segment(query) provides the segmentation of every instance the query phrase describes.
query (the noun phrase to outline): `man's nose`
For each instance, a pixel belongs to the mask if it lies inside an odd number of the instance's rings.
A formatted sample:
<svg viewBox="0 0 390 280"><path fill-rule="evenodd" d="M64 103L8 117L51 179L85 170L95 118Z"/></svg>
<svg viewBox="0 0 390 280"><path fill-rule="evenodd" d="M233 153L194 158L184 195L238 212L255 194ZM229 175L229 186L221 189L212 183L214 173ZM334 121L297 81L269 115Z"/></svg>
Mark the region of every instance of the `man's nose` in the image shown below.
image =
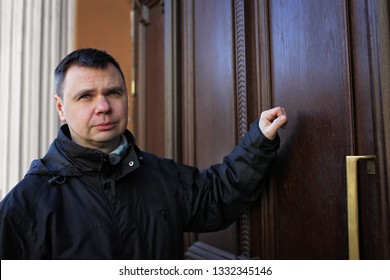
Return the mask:
<svg viewBox="0 0 390 280"><path fill-rule="evenodd" d="M99 96L97 99L97 101L95 109L97 114L101 114L103 113L105 114L110 112L111 108L110 102L106 96Z"/></svg>

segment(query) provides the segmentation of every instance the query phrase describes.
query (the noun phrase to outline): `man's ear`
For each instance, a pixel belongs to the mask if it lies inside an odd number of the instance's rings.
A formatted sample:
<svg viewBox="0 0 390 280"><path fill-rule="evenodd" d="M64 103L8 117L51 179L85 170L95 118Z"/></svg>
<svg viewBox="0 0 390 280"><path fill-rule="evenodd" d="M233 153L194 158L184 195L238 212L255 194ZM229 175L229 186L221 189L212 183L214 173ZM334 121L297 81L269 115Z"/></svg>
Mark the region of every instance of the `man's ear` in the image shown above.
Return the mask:
<svg viewBox="0 0 390 280"><path fill-rule="evenodd" d="M58 110L59 117L62 122L66 122L66 119L65 114L63 108L63 102L61 98L57 95L55 95L55 100L56 106L57 112Z"/></svg>

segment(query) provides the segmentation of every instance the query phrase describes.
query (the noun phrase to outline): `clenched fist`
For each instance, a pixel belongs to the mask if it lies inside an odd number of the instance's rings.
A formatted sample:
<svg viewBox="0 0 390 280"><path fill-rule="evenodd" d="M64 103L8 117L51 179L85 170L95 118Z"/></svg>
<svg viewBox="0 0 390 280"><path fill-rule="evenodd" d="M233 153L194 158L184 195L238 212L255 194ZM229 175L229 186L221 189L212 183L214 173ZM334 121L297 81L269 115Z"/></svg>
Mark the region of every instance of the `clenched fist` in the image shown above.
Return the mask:
<svg viewBox="0 0 390 280"><path fill-rule="evenodd" d="M286 114L283 108L281 107L276 107L262 112L260 118L259 123L259 127L264 136L271 140L274 140L277 134L278 129L285 126L287 123L288 119Z"/></svg>

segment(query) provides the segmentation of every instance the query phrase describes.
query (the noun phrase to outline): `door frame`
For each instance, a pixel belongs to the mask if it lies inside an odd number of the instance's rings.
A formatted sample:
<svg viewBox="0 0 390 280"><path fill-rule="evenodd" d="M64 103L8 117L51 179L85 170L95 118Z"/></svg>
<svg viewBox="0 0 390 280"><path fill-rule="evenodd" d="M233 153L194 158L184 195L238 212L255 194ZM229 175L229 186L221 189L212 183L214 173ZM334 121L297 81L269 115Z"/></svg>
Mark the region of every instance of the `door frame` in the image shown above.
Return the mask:
<svg viewBox="0 0 390 280"><path fill-rule="evenodd" d="M390 192L389 188L390 184L390 173L389 171L390 155L390 81L389 77L390 71L390 24L389 11L390 7L388 0L367 0L367 6L368 12L370 40L371 64L372 91L373 117L374 123L377 169L379 189L381 200L379 203L381 218L383 241L384 241L382 254L385 259L390 259Z"/></svg>

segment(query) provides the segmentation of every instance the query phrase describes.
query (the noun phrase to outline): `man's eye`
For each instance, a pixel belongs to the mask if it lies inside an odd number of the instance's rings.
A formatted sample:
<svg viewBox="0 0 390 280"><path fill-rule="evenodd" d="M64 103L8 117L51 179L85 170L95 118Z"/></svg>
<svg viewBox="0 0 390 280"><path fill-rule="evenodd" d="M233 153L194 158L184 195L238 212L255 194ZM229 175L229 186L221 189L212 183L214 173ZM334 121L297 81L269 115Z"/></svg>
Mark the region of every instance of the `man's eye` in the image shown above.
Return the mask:
<svg viewBox="0 0 390 280"><path fill-rule="evenodd" d="M89 94L85 94L83 95L82 95L78 98L81 99L89 99L91 96Z"/></svg>
<svg viewBox="0 0 390 280"><path fill-rule="evenodd" d="M121 92L117 91L111 91L107 94L110 95L121 95Z"/></svg>

